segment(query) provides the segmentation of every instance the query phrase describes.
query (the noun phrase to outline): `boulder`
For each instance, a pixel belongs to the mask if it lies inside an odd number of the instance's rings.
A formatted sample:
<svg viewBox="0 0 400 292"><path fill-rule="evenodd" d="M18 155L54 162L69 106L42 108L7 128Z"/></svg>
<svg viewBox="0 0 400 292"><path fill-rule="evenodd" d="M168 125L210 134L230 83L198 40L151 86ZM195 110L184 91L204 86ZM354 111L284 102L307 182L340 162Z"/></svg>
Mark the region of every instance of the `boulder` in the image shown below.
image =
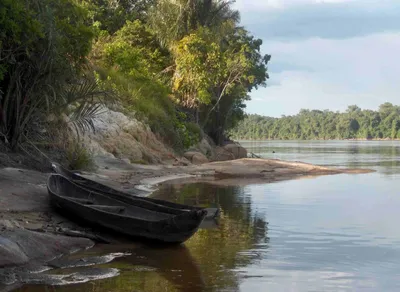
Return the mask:
<svg viewBox="0 0 400 292"><path fill-rule="evenodd" d="M91 240L84 238L78 238L54 235L50 234L35 232L23 229L15 229L3 231L0 237L0 267L20 265L28 262L32 260L41 261L45 262L63 254L66 254L81 249L85 249L92 246L94 244Z"/></svg>
<svg viewBox="0 0 400 292"><path fill-rule="evenodd" d="M216 147L214 153L211 160L214 161L225 161L234 160L235 158L235 157L232 152L231 152L227 150L223 147Z"/></svg>
<svg viewBox="0 0 400 292"><path fill-rule="evenodd" d="M95 131L91 132L89 131L85 133L84 142L87 149L95 156L109 156L110 158L129 159L131 163L160 163L169 157L173 151L166 146L151 130L149 126L139 121L132 116L105 108L102 112L98 114L93 122Z"/></svg>
<svg viewBox="0 0 400 292"><path fill-rule="evenodd" d="M207 156L211 156L213 152L213 148L212 144L207 140L209 139L203 138L198 145L198 147L201 152L202 153Z"/></svg>
<svg viewBox="0 0 400 292"><path fill-rule="evenodd" d="M184 157L182 158L176 159L174 163L173 162L173 166L187 166L191 164L191 162L187 159Z"/></svg>
<svg viewBox="0 0 400 292"><path fill-rule="evenodd" d="M189 148L188 152L199 152L206 156L207 157L212 157L214 153L214 150L215 146L211 139L205 135L204 134L204 138L198 143Z"/></svg>
<svg viewBox="0 0 400 292"><path fill-rule="evenodd" d="M223 148L229 152L233 154L234 158L234 159L238 159L247 158L247 150L241 146L237 144L228 144L223 147Z"/></svg>
<svg viewBox="0 0 400 292"><path fill-rule="evenodd" d="M203 154L199 152L191 151L184 153L184 157L190 161L191 163L199 165L199 164L203 164L209 162L208 158Z"/></svg>

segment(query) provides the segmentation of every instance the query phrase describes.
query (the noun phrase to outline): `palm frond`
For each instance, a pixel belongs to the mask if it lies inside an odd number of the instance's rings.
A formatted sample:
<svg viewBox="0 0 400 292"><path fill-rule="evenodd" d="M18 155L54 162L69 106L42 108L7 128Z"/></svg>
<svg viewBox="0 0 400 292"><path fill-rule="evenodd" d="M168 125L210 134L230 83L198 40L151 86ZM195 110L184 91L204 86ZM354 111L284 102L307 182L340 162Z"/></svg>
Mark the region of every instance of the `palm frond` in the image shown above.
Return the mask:
<svg viewBox="0 0 400 292"><path fill-rule="evenodd" d="M75 103L80 102L100 103L105 104L115 103L116 97L114 93L108 90L101 90L100 86L96 80L92 78L83 78L75 82L64 87L62 91L59 93L58 98L60 102L58 106L63 107L75 104Z"/></svg>
<svg viewBox="0 0 400 292"><path fill-rule="evenodd" d="M101 104L82 103L81 105L74 109L70 115L68 120L68 124L74 129L79 139L80 135L86 132L91 131L95 132L95 126L94 121L98 116L106 111Z"/></svg>

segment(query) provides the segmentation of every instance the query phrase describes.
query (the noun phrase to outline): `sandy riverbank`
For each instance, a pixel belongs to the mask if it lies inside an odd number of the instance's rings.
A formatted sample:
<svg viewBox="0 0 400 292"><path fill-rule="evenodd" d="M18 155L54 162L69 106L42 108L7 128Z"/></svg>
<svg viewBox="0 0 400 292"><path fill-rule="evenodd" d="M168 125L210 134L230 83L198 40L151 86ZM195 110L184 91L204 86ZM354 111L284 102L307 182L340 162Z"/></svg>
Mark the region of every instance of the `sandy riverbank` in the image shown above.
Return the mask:
<svg viewBox="0 0 400 292"><path fill-rule="evenodd" d="M91 240L84 238L67 237L58 235L65 230L76 230L86 232L90 231L69 221L65 218L52 211L49 205L46 184L48 174L29 170L10 168L2 168L0 172L0 266L20 265L27 264L33 261L44 263L57 256L79 249L88 248L94 244ZM358 169L337 169L324 167L298 162L288 162L277 160L245 159L232 161L208 163L199 166L147 165L129 164L123 161L109 158L99 157L95 160L99 168L96 173L87 173L81 174L87 177L131 193L142 195L147 195L154 190L157 184L167 180L188 180L192 181L202 179L220 184L246 184L287 180L297 178L339 174L359 174L371 172L374 170ZM105 237L112 242L117 239Z"/></svg>

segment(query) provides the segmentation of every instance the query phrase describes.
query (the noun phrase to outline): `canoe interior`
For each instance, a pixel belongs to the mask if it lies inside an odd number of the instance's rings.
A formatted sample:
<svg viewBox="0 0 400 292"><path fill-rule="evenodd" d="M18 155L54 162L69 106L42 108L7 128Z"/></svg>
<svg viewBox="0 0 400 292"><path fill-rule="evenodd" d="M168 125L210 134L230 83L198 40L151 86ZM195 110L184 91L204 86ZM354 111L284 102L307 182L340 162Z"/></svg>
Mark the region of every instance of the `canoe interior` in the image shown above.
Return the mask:
<svg viewBox="0 0 400 292"><path fill-rule="evenodd" d="M93 190L99 193L105 194L111 196L118 199L119 198L124 201L129 203L128 199L136 201L140 200L141 201L155 204L160 206L161 208L154 206L154 211L160 211L169 213L174 214L178 214L182 211L196 210L200 210L205 209L207 212L207 218L216 218L219 214L219 208L204 208L193 206L186 205L152 198L144 197L139 196L126 193L112 188L97 182L93 181L81 176L74 173L66 169L59 164L53 162L52 165L54 171L59 174L66 177L71 180L75 183L87 189ZM151 207L148 204L147 207Z"/></svg>
<svg viewBox="0 0 400 292"><path fill-rule="evenodd" d="M86 190L72 183L64 177L59 175L54 175L49 178L48 185L49 190L54 194L63 198L83 205L86 207L96 209L100 211L117 214L122 216L149 221L157 221L167 219L172 217L175 215L158 212L146 209L122 202L117 200L95 192Z"/></svg>

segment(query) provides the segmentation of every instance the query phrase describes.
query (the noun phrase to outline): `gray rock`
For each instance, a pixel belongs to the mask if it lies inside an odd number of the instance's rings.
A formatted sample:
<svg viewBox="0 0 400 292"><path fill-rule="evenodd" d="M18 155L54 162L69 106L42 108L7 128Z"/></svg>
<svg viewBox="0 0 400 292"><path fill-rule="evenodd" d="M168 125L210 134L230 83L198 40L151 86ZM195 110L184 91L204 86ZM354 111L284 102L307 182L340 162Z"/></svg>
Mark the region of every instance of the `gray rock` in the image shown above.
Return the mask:
<svg viewBox="0 0 400 292"><path fill-rule="evenodd" d="M28 256L23 252L16 242L13 241L5 237L1 236L0 237L0 266L2 267L4 266L19 265L27 263L29 260Z"/></svg>
<svg viewBox="0 0 400 292"><path fill-rule="evenodd" d="M132 163L148 162L151 163L158 163L168 158L172 151L165 146L156 136L147 125L139 121L132 116L129 116L121 112L105 109L98 115L94 121L95 132L86 132L84 138L84 143L87 149L95 156L99 155L111 158L127 159Z"/></svg>
<svg viewBox="0 0 400 292"><path fill-rule="evenodd" d="M209 162L208 158L203 154L199 152L189 151L191 152L186 152L184 155L184 157L190 161L191 163L199 165L199 164L203 164Z"/></svg>
<svg viewBox="0 0 400 292"><path fill-rule="evenodd" d="M216 147L215 152L211 159L213 161L225 161L234 160L235 158L235 157L232 152L229 151L222 147Z"/></svg>
<svg viewBox="0 0 400 292"><path fill-rule="evenodd" d="M247 158L247 150L241 146L237 144L228 144L223 147L223 148L229 152L233 154L235 159Z"/></svg>
<svg viewBox="0 0 400 292"><path fill-rule="evenodd" d="M0 237L0 267L25 264L31 261L39 261L43 262L51 260L57 256L93 246L94 243L90 240L85 238L78 238L35 232L23 229L14 229L16 230L4 231Z"/></svg>

